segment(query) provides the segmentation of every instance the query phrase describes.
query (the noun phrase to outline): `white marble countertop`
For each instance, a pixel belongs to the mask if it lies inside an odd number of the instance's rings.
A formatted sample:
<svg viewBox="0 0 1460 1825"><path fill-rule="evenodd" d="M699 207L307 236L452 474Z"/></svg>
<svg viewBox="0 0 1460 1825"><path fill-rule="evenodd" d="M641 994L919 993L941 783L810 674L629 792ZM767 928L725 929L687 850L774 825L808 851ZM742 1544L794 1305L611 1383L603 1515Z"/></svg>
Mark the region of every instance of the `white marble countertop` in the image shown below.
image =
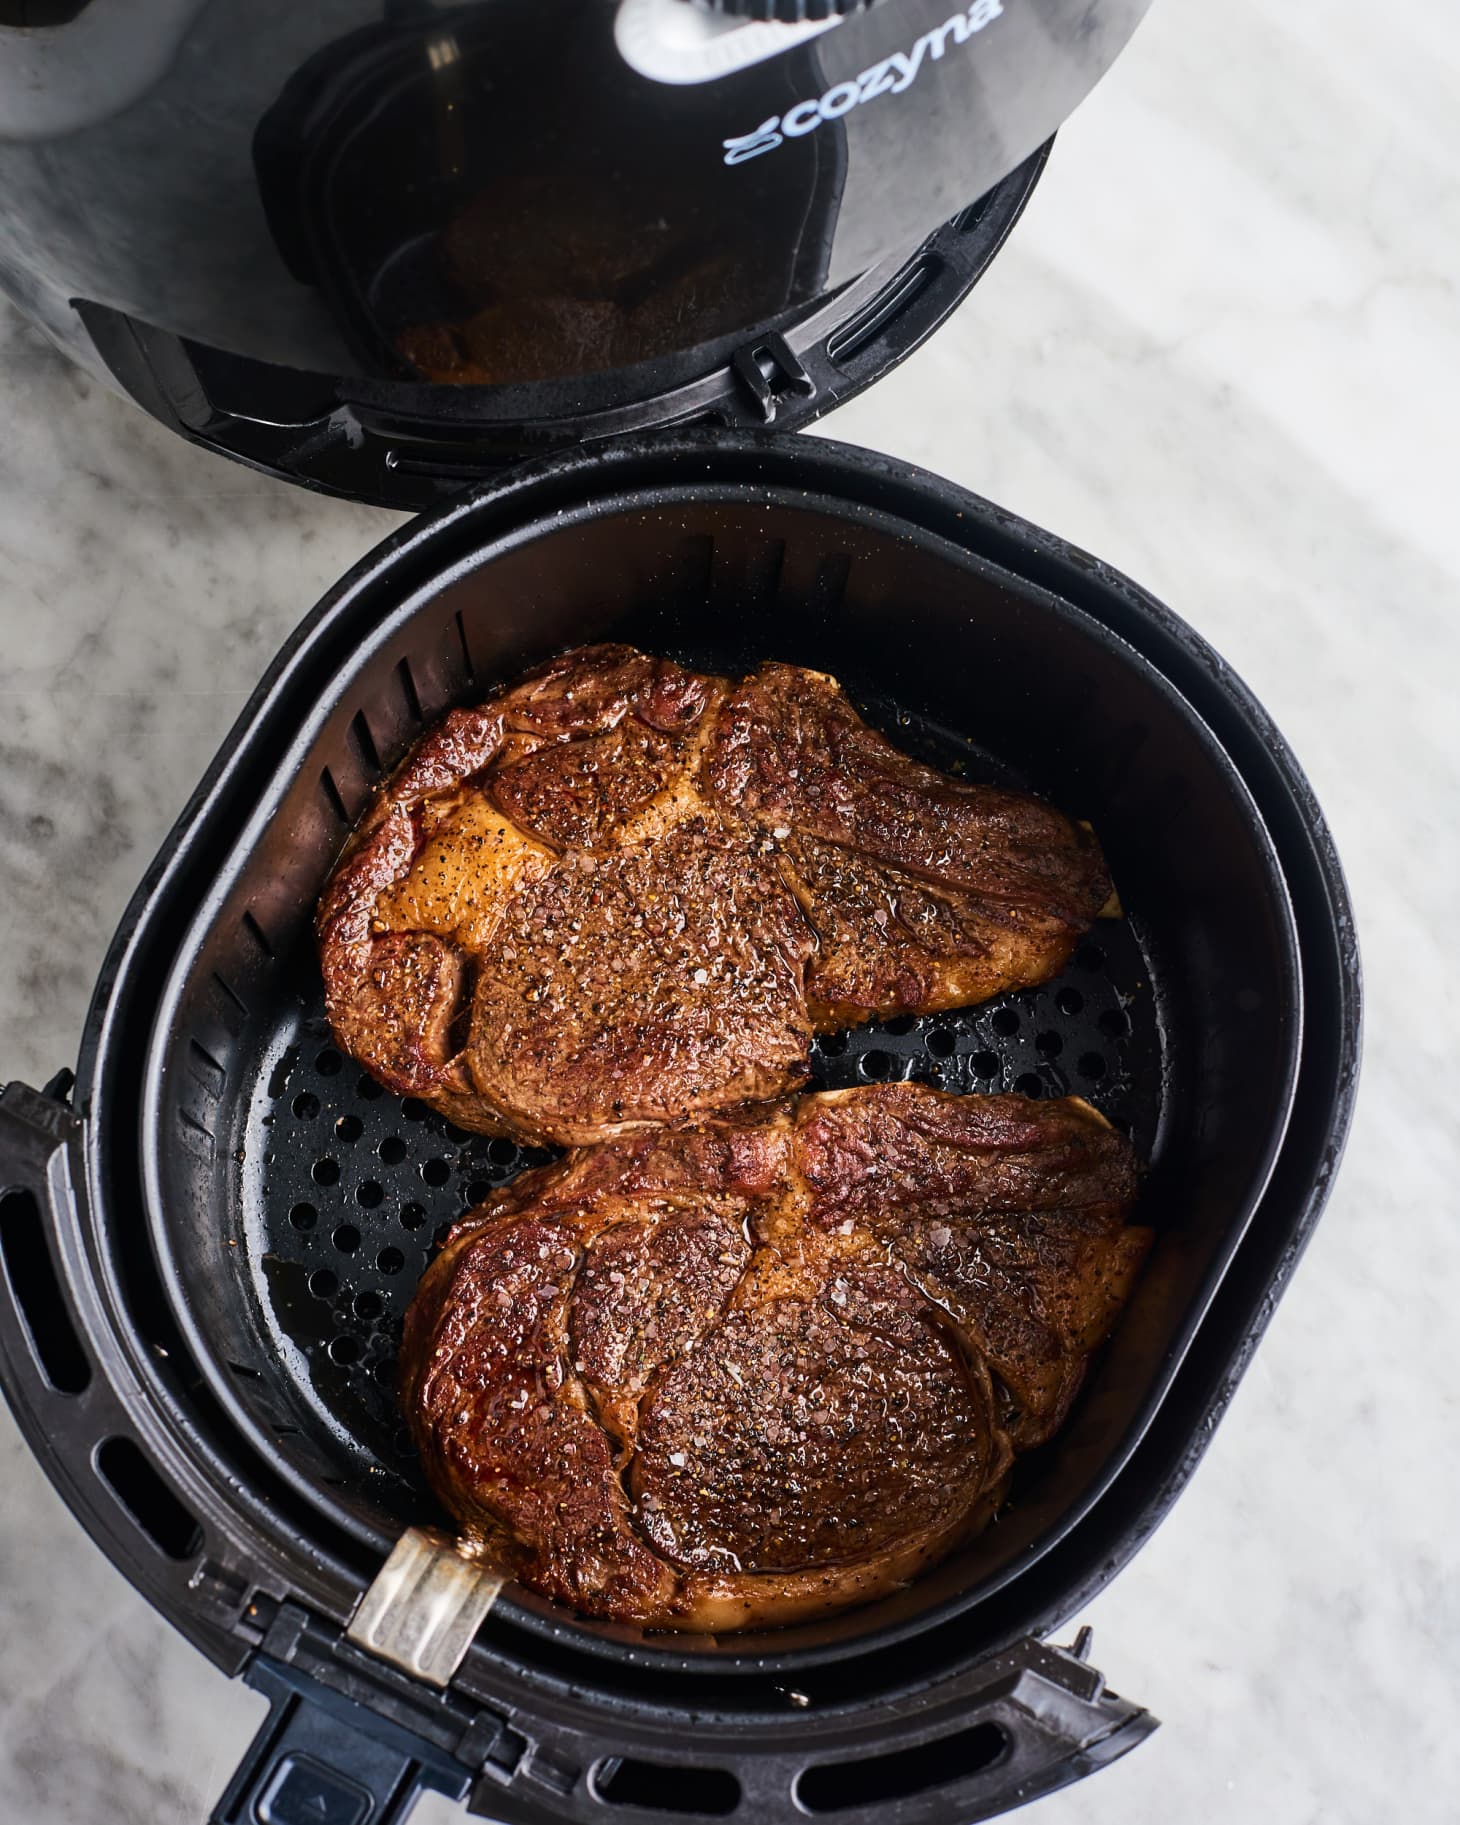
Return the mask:
<svg viewBox="0 0 1460 1825"><path fill-rule="evenodd" d="M1460 14L1442 3L1161 0L1121 65L1065 132L1024 224L961 316L900 372L825 428L939 470L1121 565L1199 626L1264 699L1310 772L1345 857L1359 913L1369 986L1366 1078L1349 1156L1326 1218L1198 1476L1158 1535L1092 1608L1098 1664L1166 1726L1118 1766L1029 1810L1029 1824L1411 1825L1460 1817L1460 1483L1454 1342L1460 1299L1454 966L1460 771L1454 684L1460 673ZM0 313L0 1075L38 1082L72 1058L103 947L132 887L272 651L325 585L394 523L387 514L324 502L192 451L64 365L16 316ZM0 1820L50 1825L200 1825L256 1723L262 1701L215 1674L136 1597L68 1517L6 1418L0 1425ZM429 1802L422 1825L457 1815Z"/></svg>

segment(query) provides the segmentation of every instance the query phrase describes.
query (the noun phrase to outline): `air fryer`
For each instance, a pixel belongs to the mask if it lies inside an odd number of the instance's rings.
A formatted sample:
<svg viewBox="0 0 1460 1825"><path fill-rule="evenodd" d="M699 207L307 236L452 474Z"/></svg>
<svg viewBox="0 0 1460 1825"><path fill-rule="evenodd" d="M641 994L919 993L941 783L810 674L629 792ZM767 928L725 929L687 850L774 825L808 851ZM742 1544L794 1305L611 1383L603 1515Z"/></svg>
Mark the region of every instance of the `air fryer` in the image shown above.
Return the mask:
<svg viewBox="0 0 1460 1825"><path fill-rule="evenodd" d="M784 433L881 375L943 320L994 257L1043 166L1045 137L1120 45L1142 6L979 0L954 33L942 0L882 0L720 81L676 82L622 67L610 4L282 8L162 6L177 37L150 90L63 137L0 140L0 218L18 224L0 278L56 335L189 438L315 487L434 509L365 559L300 626L261 683L128 908L98 981L74 1074L0 1094L0 1381L51 1480L115 1564L218 1666L267 1695L271 1713L214 1819L400 1821L428 1788L505 1822L836 1818L871 1825L988 1818L1125 1754L1156 1721L1052 1635L1135 1554L1191 1475L1323 1208L1353 1107L1359 973L1342 871L1301 771L1258 705L1193 630L1101 562L928 474ZM309 921L321 885L370 792L426 725L556 650L606 637L731 671L772 656L837 672L868 717L930 760L1039 791L1095 823L1120 886L1126 917L1093 932L1059 980L957 1015L890 1023L818 1044L822 1084L918 1079L968 1093L1086 1094L1151 1158L1142 1213L1159 1231L1151 1264L1063 1434L1024 1464L1000 1522L897 1596L819 1624L718 1640L596 1626L515 1587L484 1593L419 1481L393 1402L399 1316L443 1226L535 1157L388 1095L341 1056L324 1021ZM147 265L183 215L223 196L247 259L209 239L168 296ZM35 146L86 201L46 244ZM193 174L178 166L181 96L219 99ZM860 77L921 42L920 75L891 98ZM171 152L165 207L149 205L142 143ZM658 159L624 127L651 97ZM717 189L691 175L708 143Z"/></svg>

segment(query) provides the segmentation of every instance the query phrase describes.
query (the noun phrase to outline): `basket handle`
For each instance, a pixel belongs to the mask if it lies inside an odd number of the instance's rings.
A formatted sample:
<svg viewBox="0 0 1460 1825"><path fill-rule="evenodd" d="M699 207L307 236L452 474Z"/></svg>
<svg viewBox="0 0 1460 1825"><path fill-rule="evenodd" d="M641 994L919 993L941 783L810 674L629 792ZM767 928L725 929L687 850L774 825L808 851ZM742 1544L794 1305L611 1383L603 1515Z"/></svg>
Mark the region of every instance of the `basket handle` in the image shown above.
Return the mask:
<svg viewBox="0 0 1460 1825"><path fill-rule="evenodd" d="M223 1797L210 1815L210 1825L253 1825L259 1820L286 1825L403 1825L423 1792L434 1791L458 1800L466 1795L472 1778L461 1764L370 1709L293 1668L259 1654L246 1669L244 1680L270 1700L270 1710Z"/></svg>

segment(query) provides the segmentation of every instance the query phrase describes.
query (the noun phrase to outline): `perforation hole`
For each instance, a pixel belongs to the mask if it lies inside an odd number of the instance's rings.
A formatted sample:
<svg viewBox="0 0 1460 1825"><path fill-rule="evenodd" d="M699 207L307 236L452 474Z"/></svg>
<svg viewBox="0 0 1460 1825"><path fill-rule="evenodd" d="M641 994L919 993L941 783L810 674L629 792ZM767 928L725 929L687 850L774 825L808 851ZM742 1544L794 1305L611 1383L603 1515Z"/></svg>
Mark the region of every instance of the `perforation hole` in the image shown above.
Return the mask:
<svg viewBox="0 0 1460 1825"><path fill-rule="evenodd" d="M302 1092L294 1098L291 1106L293 1114L299 1119L308 1120L316 1117L320 1109L319 1099L311 1092Z"/></svg>
<svg viewBox="0 0 1460 1825"><path fill-rule="evenodd" d="M289 1221L296 1230L306 1232L313 1229L317 1221L317 1209L311 1204L301 1201L292 1207L289 1214Z"/></svg>
<svg viewBox="0 0 1460 1825"><path fill-rule="evenodd" d="M1012 1008L1005 1007L996 1010L991 1017L990 1025L994 1033L1005 1038L1012 1037L1020 1031L1020 1021L1018 1013Z"/></svg>
<svg viewBox="0 0 1460 1825"><path fill-rule="evenodd" d="M1087 942L1079 947L1075 960L1079 967L1090 972L1097 972L1103 970L1106 964L1106 954L1100 945L1093 942Z"/></svg>
<svg viewBox="0 0 1460 1825"><path fill-rule="evenodd" d="M493 1194L496 1186L489 1180L477 1180L470 1183L466 1189L465 1198L468 1205L474 1207L483 1203Z"/></svg>
<svg viewBox="0 0 1460 1825"><path fill-rule="evenodd" d="M832 1033L819 1036L815 1043L817 1049L823 1056L834 1057L843 1055L847 1049L848 1040L846 1034Z"/></svg>
<svg viewBox="0 0 1460 1825"><path fill-rule="evenodd" d="M368 1180L361 1183L356 1190L356 1200L364 1209L376 1209L384 1200L385 1195L383 1187L376 1181Z"/></svg>
<svg viewBox="0 0 1460 1825"><path fill-rule="evenodd" d="M1042 1081L1036 1073L1026 1071L1015 1078L1013 1088L1015 1092L1029 1098L1039 1098L1044 1094L1044 1087Z"/></svg>
<svg viewBox="0 0 1460 1825"><path fill-rule="evenodd" d="M886 1051L874 1050L863 1055L859 1062L859 1068L862 1075L872 1081L883 1081L891 1076L894 1060Z"/></svg>
<svg viewBox="0 0 1460 1825"><path fill-rule="evenodd" d="M1122 1009L1112 1009L1104 1011L1099 1018L1098 1024L1102 1032L1114 1039L1120 1039L1128 1034L1130 1025L1129 1018Z"/></svg>
<svg viewBox="0 0 1460 1825"><path fill-rule="evenodd" d="M391 1246L381 1250L376 1259L376 1266L381 1273L392 1276L399 1273L405 1265L405 1257L399 1249Z"/></svg>
<svg viewBox="0 0 1460 1825"><path fill-rule="evenodd" d="M334 1132L339 1140L345 1143L352 1143L358 1139L363 1131L363 1124L359 1118L352 1115L346 1114L339 1117L335 1124Z"/></svg>
<svg viewBox="0 0 1460 1825"><path fill-rule="evenodd" d="M358 1080L355 1087L356 1095L366 1101L375 1101L385 1094L384 1087L369 1075L362 1075Z"/></svg>
<svg viewBox="0 0 1460 1825"><path fill-rule="evenodd" d="M898 1036L904 1036L912 1032L916 1024L915 1016L906 1015L894 1018L885 1023L885 1029L888 1033Z"/></svg>
<svg viewBox="0 0 1460 1825"><path fill-rule="evenodd" d="M343 1059L340 1053L332 1048L326 1048L317 1055L315 1062L316 1071L322 1076L332 1076L339 1073L343 1065Z"/></svg>
<svg viewBox="0 0 1460 1825"><path fill-rule="evenodd" d="M322 1268L314 1271L309 1277L308 1286L312 1295L318 1299L325 1300L332 1298L338 1289L339 1284L337 1276L330 1269Z"/></svg>
<svg viewBox="0 0 1460 1825"><path fill-rule="evenodd" d="M396 1379L396 1366L393 1360L388 1357L382 1357L374 1363L371 1372L375 1380L384 1387L390 1387Z"/></svg>
<svg viewBox="0 0 1460 1825"><path fill-rule="evenodd" d="M1060 1012L1068 1017L1078 1016L1084 1006L1084 996L1074 987L1066 987L1060 991L1056 999L1056 1004Z"/></svg>
<svg viewBox="0 0 1460 1825"><path fill-rule="evenodd" d="M314 1163L311 1175L317 1185L327 1187L335 1185L340 1179L340 1167L334 1159L325 1156Z"/></svg>
<svg viewBox="0 0 1460 1825"><path fill-rule="evenodd" d="M354 1225L346 1223L335 1226L331 1239L335 1248L343 1254L352 1255L358 1251L361 1241L361 1233Z"/></svg>
<svg viewBox="0 0 1460 1825"><path fill-rule="evenodd" d="M427 1213L422 1205L413 1202L403 1205L400 1214L400 1220L403 1226L410 1231L415 1231L421 1228L425 1222Z"/></svg>
<svg viewBox="0 0 1460 1825"><path fill-rule="evenodd" d="M1000 1059L996 1053L987 1050L974 1053L969 1063L975 1075L983 1079L997 1078L1001 1072Z"/></svg>
<svg viewBox="0 0 1460 1825"><path fill-rule="evenodd" d="M1081 1055L1077 1063L1077 1069L1080 1075L1093 1082L1102 1080L1107 1075L1107 1064L1103 1056L1093 1051Z"/></svg>
<svg viewBox="0 0 1460 1825"><path fill-rule="evenodd" d="M428 1106L416 1098L407 1098L402 1107L402 1114L407 1121L416 1122L424 1120L429 1113Z"/></svg>
<svg viewBox="0 0 1460 1825"><path fill-rule="evenodd" d="M361 1343L358 1338L350 1332L342 1332L333 1337L327 1347L329 1358L338 1365L347 1366L359 1361L362 1351Z"/></svg>
<svg viewBox="0 0 1460 1825"><path fill-rule="evenodd" d="M385 1310L385 1302L380 1294L368 1290L357 1294L353 1302L353 1311L358 1318L368 1322L378 1317Z"/></svg>
<svg viewBox="0 0 1460 1825"><path fill-rule="evenodd" d="M397 1136L388 1136L380 1142L377 1152L382 1163L389 1167L399 1164L406 1158L407 1150L406 1143Z"/></svg>
<svg viewBox="0 0 1460 1825"><path fill-rule="evenodd" d="M1051 1030L1038 1033L1035 1039L1036 1050L1045 1058L1055 1058L1063 1051L1064 1040L1057 1032Z"/></svg>
<svg viewBox="0 0 1460 1825"><path fill-rule="evenodd" d="M928 1034L926 1042L927 1050L935 1057L944 1058L952 1056L956 1049L956 1035L948 1029L938 1028Z"/></svg>
<svg viewBox="0 0 1460 1825"><path fill-rule="evenodd" d="M435 1158L424 1162L420 1169L421 1177L428 1185L439 1188L447 1182L451 1174L451 1168L446 1160Z"/></svg>
<svg viewBox="0 0 1460 1825"><path fill-rule="evenodd" d="M488 1156L493 1163L499 1166L508 1167L515 1163L518 1157L518 1148L510 1139L499 1138L492 1141L488 1149Z"/></svg>

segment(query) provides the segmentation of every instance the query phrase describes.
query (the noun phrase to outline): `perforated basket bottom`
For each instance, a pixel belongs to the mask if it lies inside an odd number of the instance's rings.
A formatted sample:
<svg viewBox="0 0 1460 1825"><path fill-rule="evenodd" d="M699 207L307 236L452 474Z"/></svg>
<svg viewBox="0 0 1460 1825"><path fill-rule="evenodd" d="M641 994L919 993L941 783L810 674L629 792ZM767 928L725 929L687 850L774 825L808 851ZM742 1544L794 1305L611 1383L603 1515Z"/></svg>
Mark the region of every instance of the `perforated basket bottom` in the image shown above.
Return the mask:
<svg viewBox="0 0 1460 1825"><path fill-rule="evenodd" d="M302 961L302 993L282 1013L250 1097L243 1151L259 1150L245 1179L257 1189L245 1202L244 1238L263 1323L339 1460L341 1485L414 1483L414 1457L395 1402L396 1359L404 1314L422 1272L456 1219L522 1170L548 1161L551 1153L465 1132L419 1102L390 1095L332 1044L311 959ZM953 1014L903 1019L820 1038L814 1048L815 1089L911 1079L954 1092L1085 1096L1150 1156L1160 1112L1161 1050L1154 993L1142 944L1129 918L1100 921L1057 980ZM896 713L875 718L906 748L954 773L1021 784L971 746Z"/></svg>

